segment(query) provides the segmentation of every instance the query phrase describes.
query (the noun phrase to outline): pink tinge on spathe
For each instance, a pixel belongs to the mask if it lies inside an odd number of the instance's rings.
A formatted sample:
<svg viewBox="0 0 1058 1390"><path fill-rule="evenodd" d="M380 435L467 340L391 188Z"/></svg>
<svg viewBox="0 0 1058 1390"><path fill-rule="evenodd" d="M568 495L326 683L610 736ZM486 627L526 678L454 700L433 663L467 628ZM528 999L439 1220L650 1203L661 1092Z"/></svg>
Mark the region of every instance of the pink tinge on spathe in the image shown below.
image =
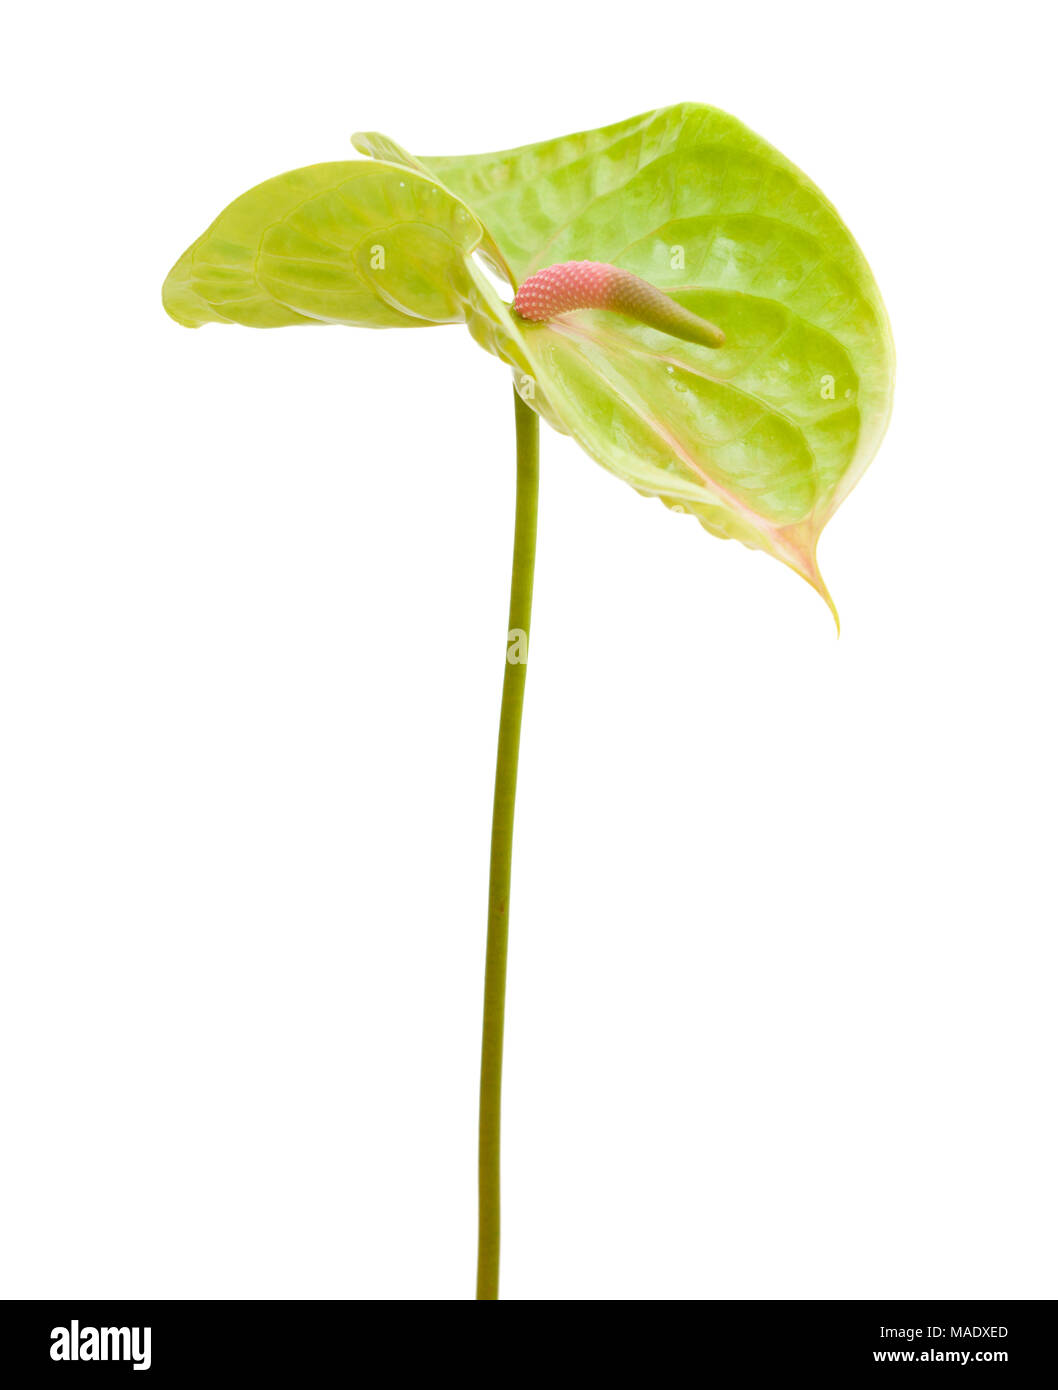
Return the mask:
<svg viewBox="0 0 1058 1390"><path fill-rule="evenodd" d="M513 302L513 308L521 317L534 322L543 322L556 315L576 309L610 307L612 294L619 275L617 268L609 264L585 261L563 263L547 267L530 276L519 288Z"/></svg>

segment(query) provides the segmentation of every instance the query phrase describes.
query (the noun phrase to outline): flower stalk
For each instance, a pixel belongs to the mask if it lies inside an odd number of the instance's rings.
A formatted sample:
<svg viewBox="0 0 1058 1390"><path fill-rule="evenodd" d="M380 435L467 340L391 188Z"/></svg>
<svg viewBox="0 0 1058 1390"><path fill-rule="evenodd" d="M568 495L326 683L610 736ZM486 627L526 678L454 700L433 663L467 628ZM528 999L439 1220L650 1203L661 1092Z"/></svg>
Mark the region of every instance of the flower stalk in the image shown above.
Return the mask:
<svg viewBox="0 0 1058 1390"><path fill-rule="evenodd" d="M539 470L539 427L537 414L515 392L517 468L516 507L506 661L502 694L495 780L491 844L479 1110L479 1203L477 1300L498 1300L500 1245L500 1144L501 1094L510 889L515 801L522 714L526 676L535 561Z"/></svg>

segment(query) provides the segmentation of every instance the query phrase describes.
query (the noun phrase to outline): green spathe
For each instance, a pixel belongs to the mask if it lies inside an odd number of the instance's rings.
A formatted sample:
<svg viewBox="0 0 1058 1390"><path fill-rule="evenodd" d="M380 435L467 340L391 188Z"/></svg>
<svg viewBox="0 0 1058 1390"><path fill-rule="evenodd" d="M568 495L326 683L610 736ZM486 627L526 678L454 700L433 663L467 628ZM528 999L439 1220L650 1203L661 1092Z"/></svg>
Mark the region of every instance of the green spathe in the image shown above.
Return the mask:
<svg viewBox="0 0 1058 1390"><path fill-rule="evenodd" d="M163 291L166 309L184 325L223 321L266 327L319 322L384 328L464 322L481 345L513 367L523 398L555 427L572 435L594 459L644 494L694 516L711 532L765 550L796 570L829 600L815 559L821 529L874 457L889 419L895 362L886 313L868 264L831 204L800 170L736 119L712 107L683 103L600 129L495 154L416 159L383 135L357 135L355 145L371 158L310 166L263 183L232 203L172 269ZM640 275L725 332L723 348L709 349L605 311L577 311L543 324L525 323L512 314L476 261L480 254L515 287L532 271L565 260L607 261Z"/></svg>

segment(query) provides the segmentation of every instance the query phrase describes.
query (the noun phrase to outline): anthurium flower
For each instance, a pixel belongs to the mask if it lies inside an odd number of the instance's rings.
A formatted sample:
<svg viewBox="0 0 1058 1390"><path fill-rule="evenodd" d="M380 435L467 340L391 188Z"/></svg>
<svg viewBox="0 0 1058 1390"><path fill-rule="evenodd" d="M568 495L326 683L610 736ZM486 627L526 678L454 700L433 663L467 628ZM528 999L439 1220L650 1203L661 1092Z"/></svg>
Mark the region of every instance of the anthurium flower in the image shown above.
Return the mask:
<svg viewBox="0 0 1058 1390"><path fill-rule="evenodd" d="M464 323L478 343L514 371L518 477L507 658L504 671L492 830L479 1133L479 1299L498 1298L500 1101L513 816L535 557L539 416L576 439L591 457L643 494L694 516L708 531L766 551L797 571L830 602L815 559L819 532L877 451L892 407L893 352L885 311L869 267L832 206L799 169L735 119L710 107L685 103L601 129L494 154L418 159L381 134L353 137L365 159L314 165L274 177L236 199L180 258L164 283L164 306L183 325L230 322L259 328L329 323L382 329Z"/></svg>
<svg viewBox="0 0 1058 1390"><path fill-rule="evenodd" d="M353 137L365 160L319 164L277 176L236 199L183 255L164 283L165 308L181 323L232 322L261 327L314 323L385 327L465 323L478 343L512 367L522 395L537 412L639 492L694 516L711 532L766 551L793 568L828 598L815 557L820 531L875 455L890 416L894 361L886 312L868 264L832 205L802 172L735 118L709 107L683 103L600 129L493 154L417 159L380 134ZM484 259L516 291L530 276L560 262L591 261L632 273L723 333L722 346L692 342L613 309L579 309L533 323L507 303L479 262Z"/></svg>

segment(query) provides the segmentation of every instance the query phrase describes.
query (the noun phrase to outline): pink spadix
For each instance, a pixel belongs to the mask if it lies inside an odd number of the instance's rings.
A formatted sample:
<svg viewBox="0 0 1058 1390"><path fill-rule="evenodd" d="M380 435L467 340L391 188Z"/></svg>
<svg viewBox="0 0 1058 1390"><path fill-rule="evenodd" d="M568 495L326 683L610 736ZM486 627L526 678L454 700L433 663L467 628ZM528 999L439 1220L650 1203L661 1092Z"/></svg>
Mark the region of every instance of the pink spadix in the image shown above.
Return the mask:
<svg viewBox="0 0 1058 1390"><path fill-rule="evenodd" d="M624 314L672 336L718 349L724 342L724 333L716 326L688 310L650 283L629 271L606 263L572 261L546 267L527 278L518 290L512 306L522 318L535 322L542 322L569 311L580 309L602 309Z"/></svg>

